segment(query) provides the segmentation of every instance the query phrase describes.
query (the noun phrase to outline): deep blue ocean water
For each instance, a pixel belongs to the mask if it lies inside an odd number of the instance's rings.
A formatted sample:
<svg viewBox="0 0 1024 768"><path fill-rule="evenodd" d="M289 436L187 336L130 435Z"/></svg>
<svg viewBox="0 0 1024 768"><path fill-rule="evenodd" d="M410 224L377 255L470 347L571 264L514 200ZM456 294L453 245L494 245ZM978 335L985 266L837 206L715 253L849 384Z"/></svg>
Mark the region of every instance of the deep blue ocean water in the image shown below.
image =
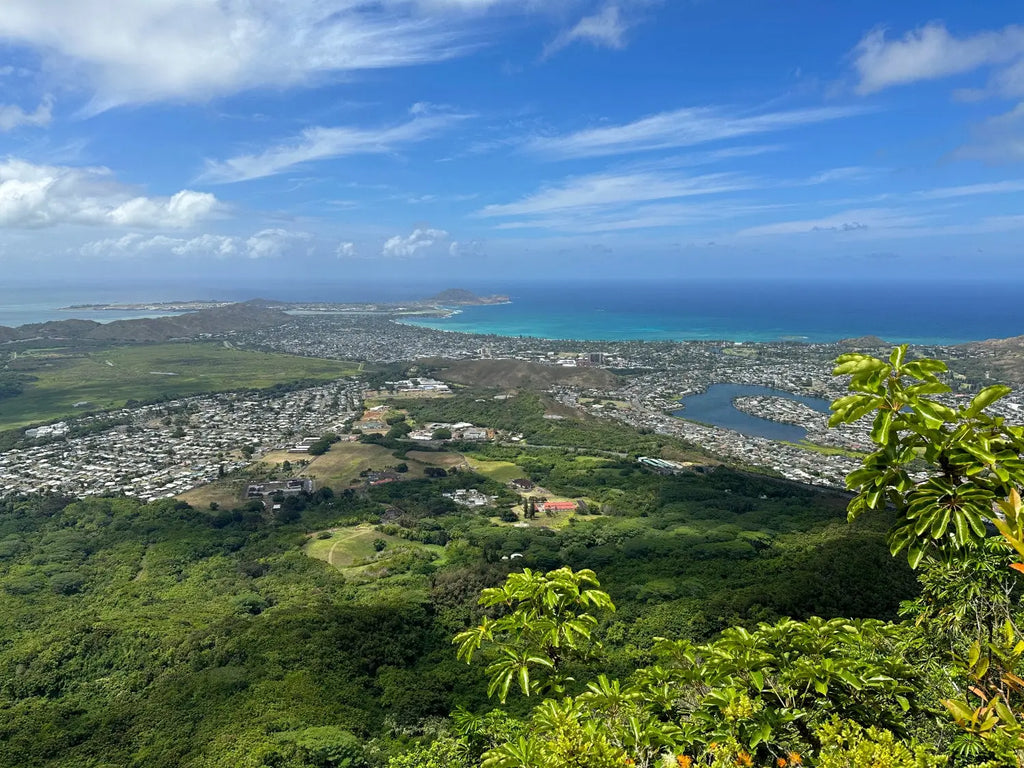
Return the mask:
<svg viewBox="0 0 1024 768"><path fill-rule="evenodd" d="M806 430L798 425L777 422L751 415L737 409L733 403L734 398L760 395L780 397L799 402L823 414L830 413L829 402L823 399L798 395L785 391L760 386L725 383L718 383L710 386L705 392L685 397L679 402L685 407L673 414L692 421L728 428L745 435L757 436L779 441L798 442L806 437Z"/></svg>
<svg viewBox="0 0 1024 768"><path fill-rule="evenodd" d="M442 275L433 285L396 282L374 284L316 282L207 284L128 286L0 286L0 326L81 317L105 321L139 313L59 312L57 307L84 303L206 299L243 300L257 297L290 301L402 301L425 297L447 287L463 287L480 294L503 293L511 296L512 304L466 307L450 318L410 322L444 330L515 336L599 340L641 340L828 341L873 334L888 341L927 344L956 343L1024 334L1024 285L1017 283L987 283L954 281L925 285L903 281L869 283L788 280L648 281L505 282L477 283Z"/></svg>
<svg viewBox="0 0 1024 768"><path fill-rule="evenodd" d="M1024 327L1024 286L1017 284L956 283L925 285L901 283L871 284L788 281L697 281L682 283L609 283L521 286L505 291L513 298L510 305L464 307L450 318L408 321L415 324L438 329L500 335L589 340L725 340L761 342L786 340L822 342L875 334L888 341L924 344L946 344L1023 335Z"/></svg>

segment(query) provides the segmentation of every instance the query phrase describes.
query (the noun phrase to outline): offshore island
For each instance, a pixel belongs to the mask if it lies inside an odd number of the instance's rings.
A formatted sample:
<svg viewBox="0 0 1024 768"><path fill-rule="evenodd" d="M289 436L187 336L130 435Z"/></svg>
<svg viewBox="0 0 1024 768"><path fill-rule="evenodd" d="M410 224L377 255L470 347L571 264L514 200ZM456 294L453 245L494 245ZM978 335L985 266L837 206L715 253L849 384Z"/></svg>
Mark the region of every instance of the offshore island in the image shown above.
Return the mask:
<svg viewBox="0 0 1024 768"><path fill-rule="evenodd" d="M448 316L460 306L482 306L511 303L511 298L506 295L479 296L463 289L447 289L429 298L405 303L347 302L261 302L266 308L297 313L323 313L398 314ZM86 311L131 311L185 313L224 307L236 302L192 300L182 301L77 304L61 307L59 311L75 312Z"/></svg>

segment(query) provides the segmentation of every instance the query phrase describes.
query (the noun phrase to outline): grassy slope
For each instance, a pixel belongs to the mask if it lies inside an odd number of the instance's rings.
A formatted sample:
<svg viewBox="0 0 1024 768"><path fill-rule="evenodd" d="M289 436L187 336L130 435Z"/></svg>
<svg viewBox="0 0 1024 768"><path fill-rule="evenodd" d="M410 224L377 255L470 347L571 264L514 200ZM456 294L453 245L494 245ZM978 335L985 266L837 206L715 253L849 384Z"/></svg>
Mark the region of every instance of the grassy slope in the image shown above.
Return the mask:
<svg viewBox="0 0 1024 768"><path fill-rule="evenodd" d="M100 410L120 407L129 399L146 400L244 388L261 388L301 379L327 380L356 373L357 367L349 362L243 351L212 343L182 343L145 346L115 347L78 356L18 358L17 369L39 378L27 386L21 395L0 401L0 429L8 429L76 414L86 410ZM74 403L88 401L87 408L74 409Z"/></svg>
<svg viewBox="0 0 1024 768"><path fill-rule="evenodd" d="M421 544L378 532L371 525L363 524L330 531L330 538L313 537L306 546L304 550L307 555L316 559L322 560L339 569L345 569L372 559L376 559L383 563L397 550L414 549L438 555L443 551L441 547ZM383 540L387 545L386 549L378 554L372 543L376 540Z"/></svg>

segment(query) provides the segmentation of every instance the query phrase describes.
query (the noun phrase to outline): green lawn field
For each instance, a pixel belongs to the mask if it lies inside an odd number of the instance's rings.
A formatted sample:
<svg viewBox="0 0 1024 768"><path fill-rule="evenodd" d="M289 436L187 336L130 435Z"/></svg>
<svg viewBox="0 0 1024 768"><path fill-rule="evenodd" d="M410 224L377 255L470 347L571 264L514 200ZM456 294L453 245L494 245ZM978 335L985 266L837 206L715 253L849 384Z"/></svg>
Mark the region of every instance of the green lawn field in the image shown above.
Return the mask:
<svg viewBox="0 0 1024 768"><path fill-rule="evenodd" d="M92 411L122 407L127 400L147 401L165 396L173 397L246 388L261 388L302 379L328 380L357 373L357 364L343 361L244 351L213 343L172 343L155 345L114 347L86 353L51 351L42 355L23 354L9 364L11 369L38 378L26 385L23 394L0 401L0 431ZM75 403L87 403L76 408Z"/></svg>
<svg viewBox="0 0 1024 768"><path fill-rule="evenodd" d="M355 526L329 530L325 539L318 534L311 537L304 548L305 555L325 561L330 565L346 573L348 577L357 581L372 581L388 573L389 565L411 557L424 557L429 560L443 559L444 547L410 541L378 532L370 525L363 524ZM383 551L378 552L373 543L377 541L383 541L385 546Z"/></svg>

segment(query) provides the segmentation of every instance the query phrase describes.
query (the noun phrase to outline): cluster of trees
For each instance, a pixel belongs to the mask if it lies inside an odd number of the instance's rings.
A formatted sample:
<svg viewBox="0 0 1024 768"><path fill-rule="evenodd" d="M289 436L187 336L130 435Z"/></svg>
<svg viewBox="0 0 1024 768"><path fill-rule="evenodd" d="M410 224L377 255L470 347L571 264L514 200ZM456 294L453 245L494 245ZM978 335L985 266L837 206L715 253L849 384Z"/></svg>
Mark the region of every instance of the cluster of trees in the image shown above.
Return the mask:
<svg viewBox="0 0 1024 768"><path fill-rule="evenodd" d="M889 508L896 513L888 539L893 556L903 551L919 575L920 595L904 605L905 621L792 619L728 629L710 643L665 638L655 643L653 663L620 680L591 670L584 690L575 685L581 662L600 654L598 613L615 609L592 571L563 568L543 574L528 570L508 576L503 587L484 589L479 602L487 612L477 626L455 635L460 659L485 656L489 695L504 703L513 694L544 699L527 712L456 713L452 731L393 765L432 765L443 754L446 765L539 768L557 765L610 766L874 766L896 768L1023 766L1024 758L1024 643L1017 626L1021 617L1018 572L1024 572L1024 512L1018 489L1024 486L1024 428L987 415L984 409L1009 391L1003 386L986 387L961 409L933 398L949 391L939 377L947 368L939 360L906 360L906 347L899 347L887 361L856 353L840 357L834 373L851 375L850 394L833 403L833 425L873 416L872 438L877 448L847 480L855 495L848 507L851 520Z"/></svg>
<svg viewBox="0 0 1024 768"><path fill-rule="evenodd" d="M340 441L340 437L334 433L328 432L323 435L309 446L308 451L309 455L317 456L325 454L330 448L330 446Z"/></svg>
<svg viewBox="0 0 1024 768"><path fill-rule="evenodd" d="M33 379L32 377L22 374L7 372L0 372L0 400L20 395L24 390L25 384Z"/></svg>
<svg viewBox="0 0 1024 768"><path fill-rule="evenodd" d="M521 392L504 400L494 400L492 391L469 391L455 398L436 398L417 400L403 400L403 406L417 423L440 422L454 423L463 422L486 425L492 428L522 433L528 443L539 445L566 446L598 446L602 449L639 455L659 455L667 447L683 455L699 458L700 454L694 446L672 436L645 434L610 421L593 418L582 420L575 419L555 420L542 418L547 409L543 396L529 392Z"/></svg>

